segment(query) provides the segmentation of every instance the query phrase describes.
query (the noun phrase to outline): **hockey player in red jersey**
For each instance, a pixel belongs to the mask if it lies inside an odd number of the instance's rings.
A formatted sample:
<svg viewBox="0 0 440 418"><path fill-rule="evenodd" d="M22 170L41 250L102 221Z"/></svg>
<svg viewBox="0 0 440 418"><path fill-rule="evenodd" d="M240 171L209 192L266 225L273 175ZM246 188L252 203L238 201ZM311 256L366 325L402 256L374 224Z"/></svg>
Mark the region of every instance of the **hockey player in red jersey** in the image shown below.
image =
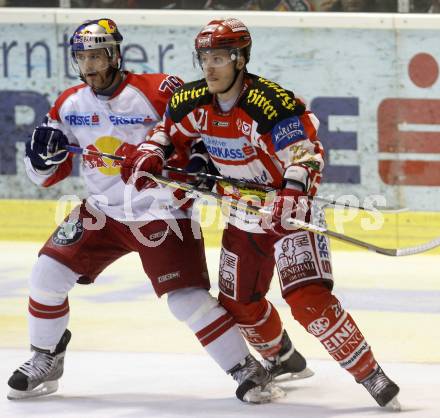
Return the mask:
<svg viewBox="0 0 440 418"><path fill-rule="evenodd" d="M168 307L177 319L186 323L213 359L238 382L237 397L244 401L259 403L270 400L272 395L265 387L271 376L249 353L247 346L231 315L208 292L210 287L202 239L195 239L201 228L192 222L188 213L172 206L172 193L166 186L143 189L149 179L141 178L132 183L132 174L137 174L139 168L148 163L150 168L162 166L165 154L145 143L146 134L162 116L173 90L181 84L178 78L164 74L135 74L121 70L120 46L122 37L115 23L107 18L85 22L76 29L71 39L72 61L84 83L66 90L58 98L41 126L36 127L26 147L25 165L28 176L37 186L50 187L70 175L72 167L72 157L65 149L66 144L74 144L87 149L127 156L121 165L105 158L84 155L82 172L89 194L88 198L61 224L41 249L30 279L29 318L31 347L34 356L18 368L9 379L9 399L20 399L48 394L57 390L58 380L62 375L64 358L71 334L67 328L69 316L68 293L76 283L91 283L111 262L132 251L138 252L144 268L158 297L167 294Z"/></svg>
<svg viewBox="0 0 440 418"><path fill-rule="evenodd" d="M265 297L276 265L283 297L290 307L294 317L306 330L317 338L333 358L367 389L380 406L397 405L398 386L387 377L376 361L370 347L353 319L332 293L333 279L328 240L324 237L303 230L293 229L287 219L297 217L304 221L323 221L323 213L307 201L307 196L315 196L323 168L323 148L317 137L319 121L292 92L267 79L248 73L246 67L250 57L251 37L247 28L239 19L213 20L197 35L195 42L195 57L204 73L204 79L186 84L175 91L168 105L164 119L156 128L151 140L165 147L171 140L176 143L192 142L194 150L187 170L197 172L211 161L223 177L258 183L278 189L274 202L260 201L261 205L271 209L270 219L240 211L232 211L223 235L219 281L221 304L232 314L247 340L265 359L266 367L275 376L288 372L290 367L289 361L295 352L274 307ZM247 199L237 185L219 182L216 190L226 196ZM252 197L254 201L261 198L261 194Z"/></svg>

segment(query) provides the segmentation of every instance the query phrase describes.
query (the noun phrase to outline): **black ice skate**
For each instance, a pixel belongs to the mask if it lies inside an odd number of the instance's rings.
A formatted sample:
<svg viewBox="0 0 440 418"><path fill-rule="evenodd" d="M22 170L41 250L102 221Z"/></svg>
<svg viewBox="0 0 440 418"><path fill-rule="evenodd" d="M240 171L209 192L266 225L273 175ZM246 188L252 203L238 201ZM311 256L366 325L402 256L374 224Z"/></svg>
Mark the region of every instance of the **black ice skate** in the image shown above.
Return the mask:
<svg viewBox="0 0 440 418"><path fill-rule="evenodd" d="M271 381L271 376L263 366L250 354L239 364L238 364L227 372L238 382L238 387L236 391L237 398L244 402L255 403L265 403L285 395L283 391L270 383Z"/></svg>
<svg viewBox="0 0 440 418"><path fill-rule="evenodd" d="M379 366L378 366L367 378L357 383L361 383L367 390L381 407L386 407L395 410L400 410L401 408L400 404L397 398L400 389L393 381L392 382Z"/></svg>
<svg viewBox="0 0 440 418"><path fill-rule="evenodd" d="M34 351L33 357L18 368L9 379L8 384L11 389L7 397L9 400L15 400L46 395L55 392L58 388L58 379L60 379L63 373L64 358L66 349L71 337L71 333L67 328L53 353L31 346L31 350Z"/></svg>
<svg viewBox="0 0 440 418"><path fill-rule="evenodd" d="M271 375L273 379L281 376L282 378L277 380L294 380L306 378L311 376L315 373L308 368L304 357L294 348L290 339L286 331L284 330L281 342L282 346L279 352L276 356L265 358L263 361L263 365Z"/></svg>

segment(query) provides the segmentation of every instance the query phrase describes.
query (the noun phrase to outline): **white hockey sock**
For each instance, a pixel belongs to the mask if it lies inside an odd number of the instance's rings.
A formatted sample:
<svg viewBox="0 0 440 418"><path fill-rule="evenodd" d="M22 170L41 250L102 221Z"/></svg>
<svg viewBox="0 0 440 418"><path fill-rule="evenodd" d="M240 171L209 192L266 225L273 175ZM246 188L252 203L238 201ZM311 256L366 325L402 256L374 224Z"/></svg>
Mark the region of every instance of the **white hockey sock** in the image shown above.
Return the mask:
<svg viewBox="0 0 440 418"><path fill-rule="evenodd" d="M231 315L227 313L225 309L219 305L218 301L210 295L207 290L198 288L187 288L174 291L168 294L168 304L171 311L177 319L186 323L195 334L208 353L224 371L228 371L243 360L249 353L247 346Z"/></svg>
<svg viewBox="0 0 440 418"><path fill-rule="evenodd" d="M33 346L43 349L53 351L64 332L67 326L69 318L69 307L67 295L68 291L74 286L79 275L57 261L45 255L41 255L34 267L31 274L30 283L29 314L29 323L30 341Z"/></svg>

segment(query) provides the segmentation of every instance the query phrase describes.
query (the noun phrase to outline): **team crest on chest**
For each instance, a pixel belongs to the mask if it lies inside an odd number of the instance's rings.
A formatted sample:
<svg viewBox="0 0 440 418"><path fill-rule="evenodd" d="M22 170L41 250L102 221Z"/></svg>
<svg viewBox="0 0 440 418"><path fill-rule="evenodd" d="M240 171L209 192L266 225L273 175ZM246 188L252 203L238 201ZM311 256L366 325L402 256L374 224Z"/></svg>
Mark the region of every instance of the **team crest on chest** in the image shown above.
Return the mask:
<svg viewBox="0 0 440 418"><path fill-rule="evenodd" d="M249 136L251 133L251 124L245 122L241 119L237 119L236 123L237 125L237 129L242 133L247 136Z"/></svg>

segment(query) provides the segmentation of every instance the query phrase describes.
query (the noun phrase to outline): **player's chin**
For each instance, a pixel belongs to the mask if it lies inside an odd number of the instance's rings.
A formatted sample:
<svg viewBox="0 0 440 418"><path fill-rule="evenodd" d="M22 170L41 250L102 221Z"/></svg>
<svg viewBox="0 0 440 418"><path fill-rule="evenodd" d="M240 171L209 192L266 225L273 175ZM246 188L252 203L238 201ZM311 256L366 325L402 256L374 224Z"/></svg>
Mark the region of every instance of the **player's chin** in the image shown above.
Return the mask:
<svg viewBox="0 0 440 418"><path fill-rule="evenodd" d="M220 93L220 92L224 91L225 87L218 81L212 81L208 80L207 83L209 92L212 94Z"/></svg>
<svg viewBox="0 0 440 418"><path fill-rule="evenodd" d="M88 85L94 89L98 89L98 90L103 88L105 83L100 78L95 76L95 77L86 78L86 81Z"/></svg>
<svg viewBox="0 0 440 418"><path fill-rule="evenodd" d="M85 80L88 85L93 86L95 83L96 85L96 76L92 75L85 75L84 78Z"/></svg>

